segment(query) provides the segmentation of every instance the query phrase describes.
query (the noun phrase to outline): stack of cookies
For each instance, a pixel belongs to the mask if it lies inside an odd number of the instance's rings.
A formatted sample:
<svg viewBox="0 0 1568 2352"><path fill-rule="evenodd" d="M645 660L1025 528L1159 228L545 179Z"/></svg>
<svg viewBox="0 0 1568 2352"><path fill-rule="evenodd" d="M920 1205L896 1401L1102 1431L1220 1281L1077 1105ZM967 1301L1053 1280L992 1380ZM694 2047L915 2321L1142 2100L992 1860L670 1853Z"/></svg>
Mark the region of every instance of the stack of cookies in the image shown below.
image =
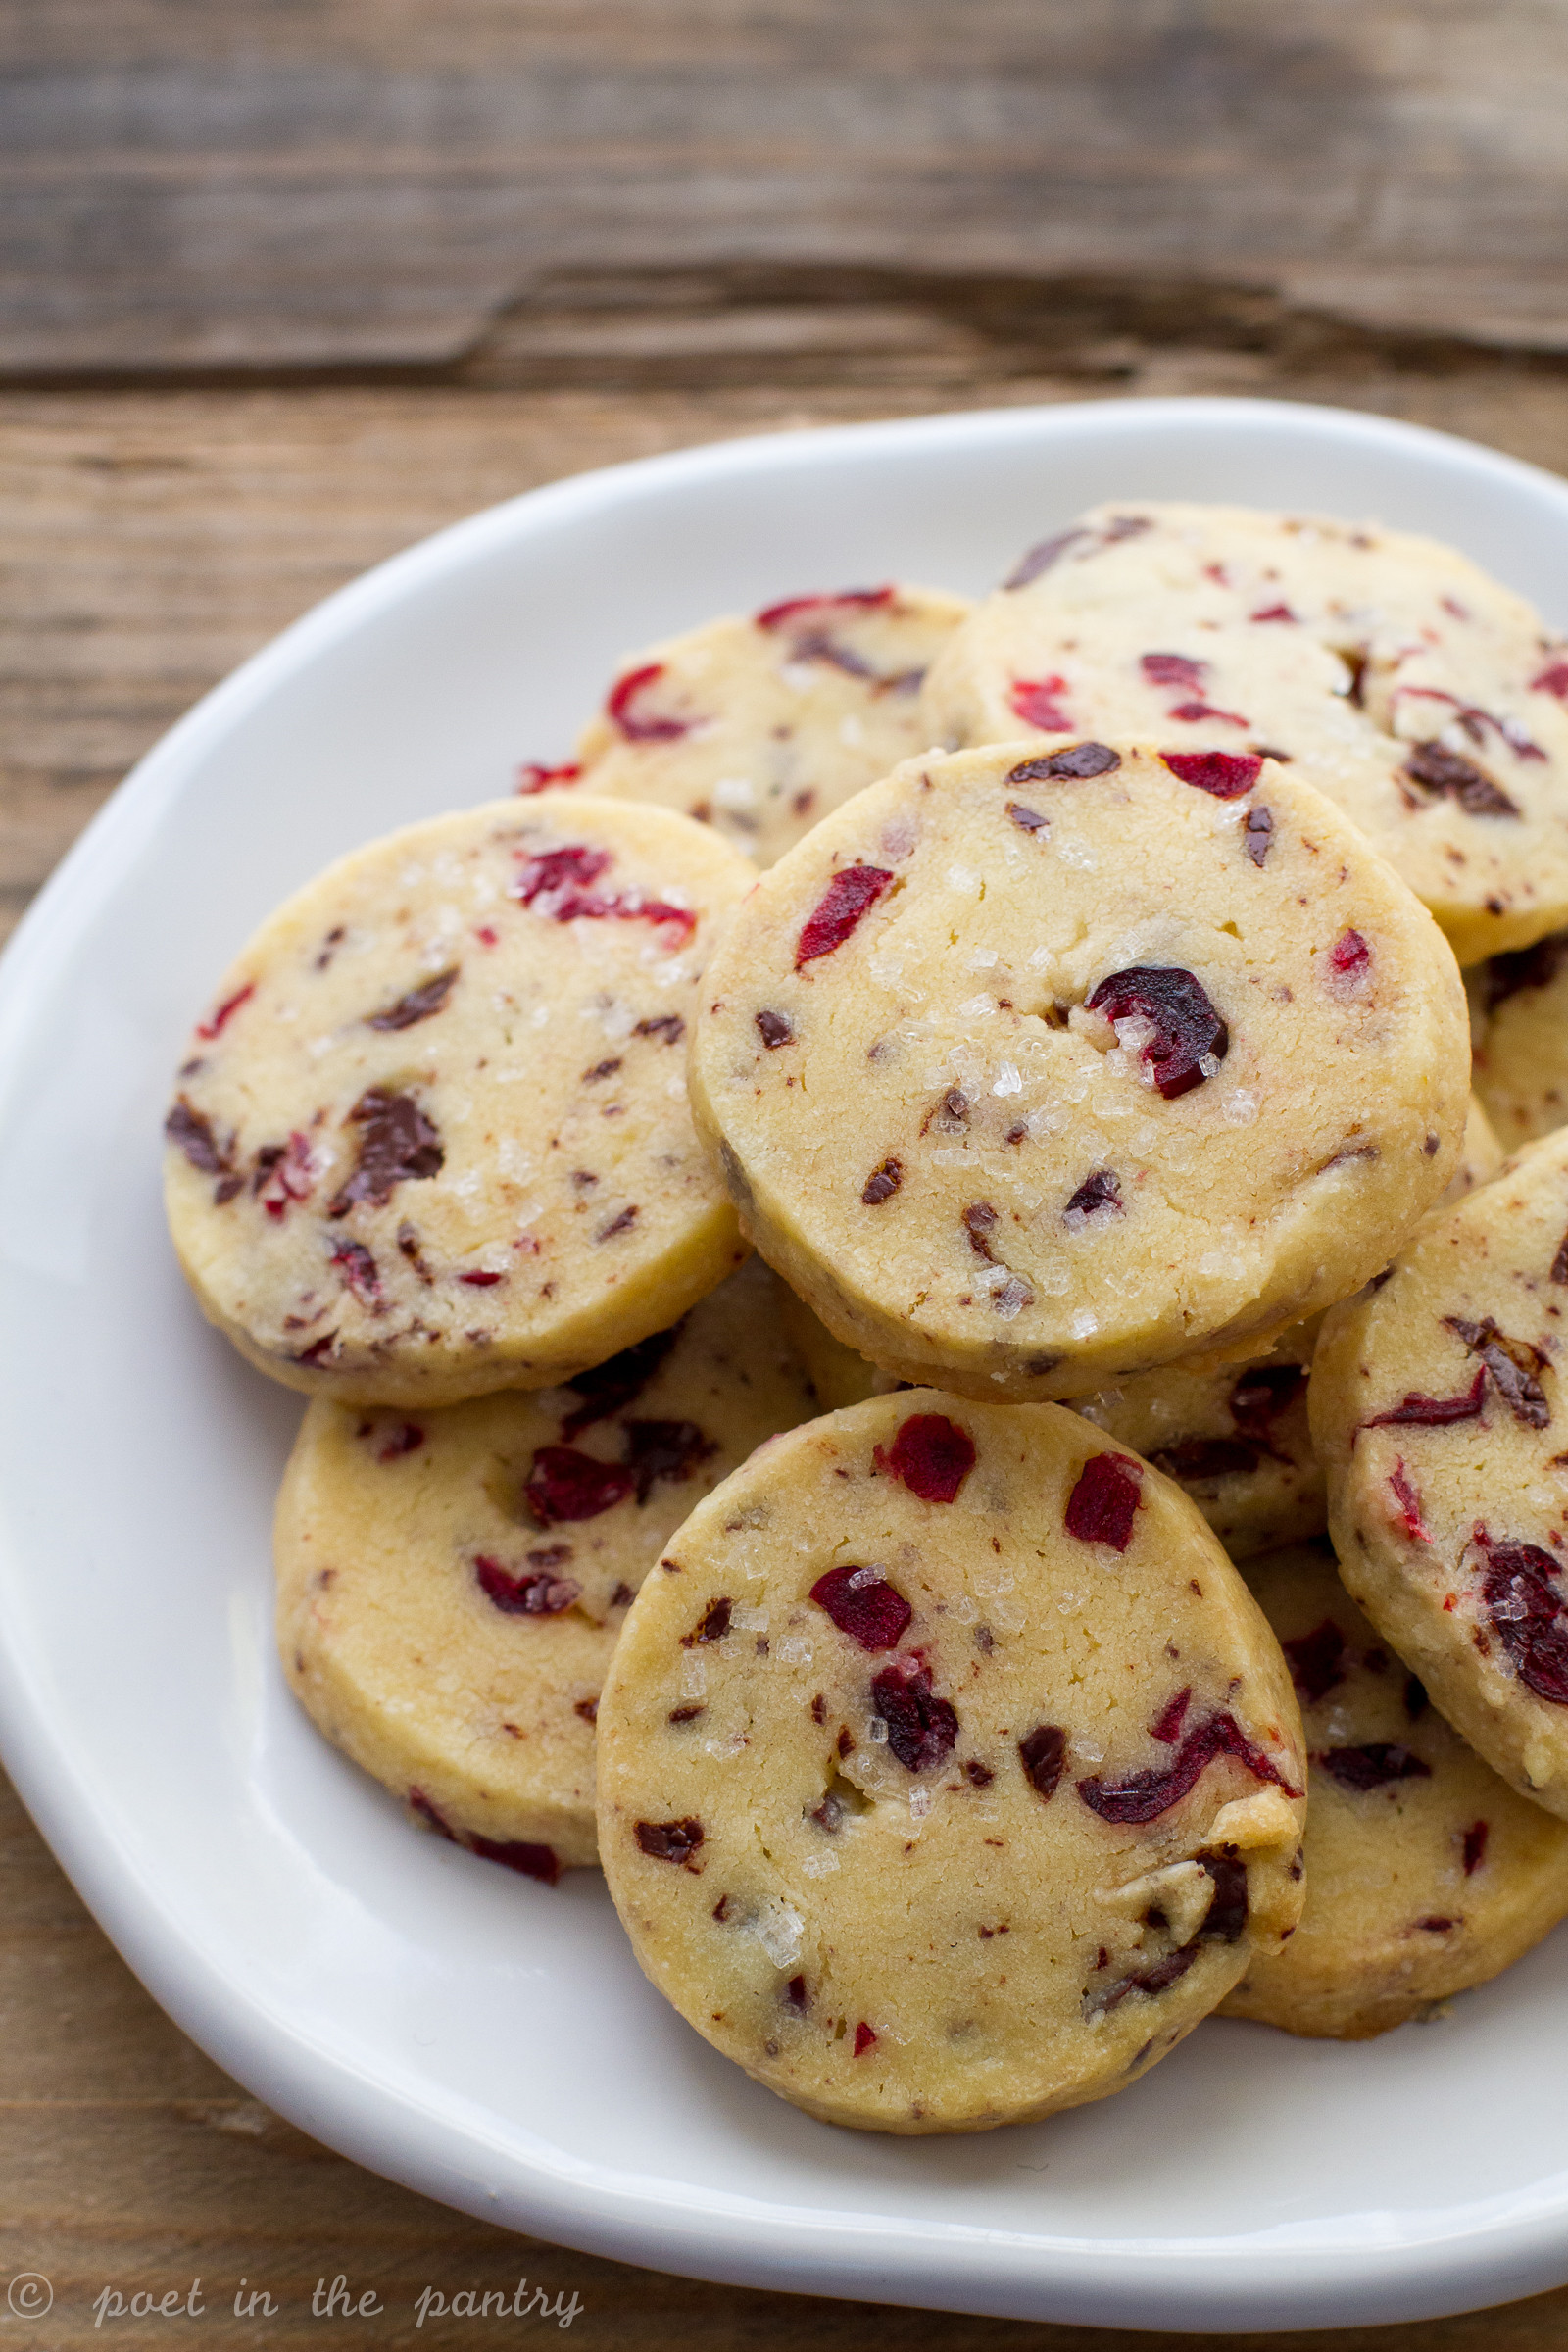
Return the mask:
<svg viewBox="0 0 1568 2352"><path fill-rule="evenodd" d="M598 1861L645 1973L703 2036L820 2119L902 2133L978 2130L1121 2090L1214 2011L1318 2036L1376 2034L1498 1973L1568 1913L1568 1419L1559 1392L1568 1273L1568 656L1521 602L1448 549L1374 527L1142 501L1096 510L1037 546L984 604L905 586L792 598L631 660L567 765L523 770L520 796L410 828L345 858L281 907L242 953L198 1024L167 1122L170 1225L201 1307L260 1369L311 1396L276 1512L283 1668L312 1719L429 1830L538 1883Z"/></svg>

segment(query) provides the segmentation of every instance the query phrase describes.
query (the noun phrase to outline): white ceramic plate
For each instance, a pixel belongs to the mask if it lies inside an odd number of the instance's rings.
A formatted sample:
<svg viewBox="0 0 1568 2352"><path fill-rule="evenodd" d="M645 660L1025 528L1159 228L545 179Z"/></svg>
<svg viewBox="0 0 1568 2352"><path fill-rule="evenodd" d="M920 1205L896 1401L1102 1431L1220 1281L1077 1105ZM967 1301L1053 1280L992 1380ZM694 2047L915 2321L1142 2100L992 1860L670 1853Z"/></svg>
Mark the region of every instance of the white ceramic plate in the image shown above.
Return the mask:
<svg viewBox="0 0 1568 2352"><path fill-rule="evenodd" d="M98 1919L172 2017L255 2094L338 2150L459 2208L571 2245L713 2279L1044 2320L1188 2329L1310 2328L1428 2317L1543 2289L1568 2279L1568 1948L1563 1934L1440 2022L1348 2048L1212 2021L1127 2095L1039 2126L946 2141L885 2139L818 2126L753 2084L694 2035L639 1977L599 1879L579 1872L549 1892L409 1829L390 1799L323 1744L288 1697L270 1648L270 1511L299 1401L246 1368L199 1319L167 1247L158 1195L158 1130L177 1051L222 966L266 909L331 857L397 824L508 791L517 760L564 753L622 651L728 608L898 575L978 592L1078 506L1108 496L1176 496L1375 515L1450 539L1568 622L1568 488L1536 470L1442 436L1345 413L1259 403L1193 400L1018 410L754 440L643 463L538 491L435 537L329 600L211 696L151 754L61 867L0 968L0 1717L18 1788Z"/></svg>

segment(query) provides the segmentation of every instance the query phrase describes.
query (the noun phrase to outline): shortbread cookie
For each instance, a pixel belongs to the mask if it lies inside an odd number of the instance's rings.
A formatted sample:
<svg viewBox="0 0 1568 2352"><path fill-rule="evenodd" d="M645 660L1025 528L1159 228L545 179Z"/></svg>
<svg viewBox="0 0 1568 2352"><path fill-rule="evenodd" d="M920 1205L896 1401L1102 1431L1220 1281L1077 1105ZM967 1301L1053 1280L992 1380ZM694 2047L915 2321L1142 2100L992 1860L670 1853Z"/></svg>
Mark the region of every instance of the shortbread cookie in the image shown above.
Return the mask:
<svg viewBox="0 0 1568 2352"><path fill-rule="evenodd" d="M778 1281L753 1259L682 1321L555 1391L501 1394L414 1417L313 1401L286 1471L275 1528L279 1647L291 1686L322 1733L427 1822L490 1857L540 1878L594 1859L594 1724L600 1690L627 1607L671 1532L696 1501L767 1438L812 1412L811 1389L780 1324Z"/></svg>
<svg viewBox="0 0 1568 2352"><path fill-rule="evenodd" d="M606 1878L643 1969L695 2029L765 2085L824 2120L900 2132L964 2132L1037 2117L1118 2090L1174 2046L1298 1918L1303 1772L1298 1714L1279 1650L1236 1572L1181 1492L1060 1408L979 1406L942 1391L877 1397L777 1439L692 1512L629 1613L601 1703L599 1830Z"/></svg>
<svg viewBox="0 0 1568 2352"><path fill-rule="evenodd" d="M1568 1827L1512 1791L1439 1716L1422 1687L1349 1601L1326 1546L1295 1549L1253 1563L1247 1576L1286 1652L1301 1706L1309 1754L1305 1906L1298 1929L1281 1954L1257 1958L1221 2010L1300 2034L1359 2039L1382 2033L1454 1993L1484 1983L1512 1964L1568 1913Z"/></svg>
<svg viewBox="0 0 1568 2352"><path fill-rule="evenodd" d="M884 586L869 590L800 596L770 606L749 620L726 617L646 651L629 663L578 744L585 790L662 804L713 826L761 866L768 866L828 812L924 746L918 692L931 662L971 608L964 600L917 587Z"/></svg>
<svg viewBox="0 0 1568 2352"><path fill-rule="evenodd" d="M1129 735L1176 753L1264 753L1301 762L1439 918L1463 963L1526 944L1568 922L1568 648L1550 638L1533 610L1460 555L1437 543L1374 526L1213 507L1134 503L1097 509L1030 553L1005 588L981 606L932 669L923 706L932 740L955 746L1011 739L1032 730L1048 737Z"/></svg>
<svg viewBox="0 0 1568 2352"><path fill-rule="evenodd" d="M1194 773L1142 749L1083 743L1053 754L1015 745L909 762L839 811L762 879L736 918L706 979L692 1055L693 1111L727 1173L747 1234L839 1338L896 1376L993 1397L1075 1397L1180 1356L1243 1361L1380 1269L1452 1175L1465 1117L1468 1057L1464 991L1446 941L1396 876L1297 768L1239 758Z"/></svg>
<svg viewBox="0 0 1568 2352"><path fill-rule="evenodd" d="M436 1405L505 1387L544 1387L669 1324L724 1276L743 1252L733 1214L692 1133L684 1080L685 1036L713 939L752 880L751 868L711 833L666 811L555 794L531 804L502 803L410 828L343 858L277 911L246 947L197 1029L167 1125L166 1199L175 1249L204 1310L253 1363L291 1387L365 1404Z"/></svg>
<svg viewBox="0 0 1568 2352"><path fill-rule="evenodd" d="M1472 1080L1505 1150L1513 1151L1568 1122L1568 935L1567 931L1546 936L1525 951L1493 957L1472 976L1472 1003L1478 1021Z"/></svg>
<svg viewBox="0 0 1568 2352"><path fill-rule="evenodd" d="M1552 1812L1568 1817L1568 1595L1562 1579L1568 1511L1568 1426L1559 1374L1568 1307L1568 1131L1539 1141L1446 1217L1430 1219L1379 1285L1327 1317L1315 1358L1309 1404L1314 1444L1328 1480L1330 1523L1347 1586L1384 1638L1425 1683L1443 1713L1506 1782Z"/></svg>

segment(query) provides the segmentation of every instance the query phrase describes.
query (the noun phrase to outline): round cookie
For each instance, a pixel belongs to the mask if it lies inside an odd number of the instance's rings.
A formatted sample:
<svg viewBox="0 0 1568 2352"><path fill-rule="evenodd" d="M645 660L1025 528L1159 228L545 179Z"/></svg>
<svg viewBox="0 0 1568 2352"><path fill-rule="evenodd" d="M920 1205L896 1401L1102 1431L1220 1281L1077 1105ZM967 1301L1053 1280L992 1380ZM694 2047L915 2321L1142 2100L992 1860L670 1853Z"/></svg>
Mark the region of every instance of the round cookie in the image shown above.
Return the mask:
<svg viewBox="0 0 1568 2352"><path fill-rule="evenodd" d="M693 1038L692 1101L700 1128L721 1161L748 1235L836 1336L902 1380L935 1379L977 1396L1073 1397L1178 1357L1247 1361L1285 1329L1369 1279L1438 1197L1456 1165L1466 1106L1465 999L1450 952L1428 915L1302 773L1249 760L1186 780L1148 749L1087 744L1044 756L1017 744L909 762L821 824L756 887L713 958Z"/></svg>
<svg viewBox="0 0 1568 2352"><path fill-rule="evenodd" d="M433 1406L505 1387L543 1387L668 1325L724 1276L744 1252L733 1215L693 1133L684 1080L684 1038L714 938L752 880L752 869L710 832L667 811L553 794L528 805L507 802L414 826L345 858L286 903L249 942L196 1031L167 1124L166 1201L174 1247L203 1309L254 1364L291 1387L364 1404Z"/></svg>
<svg viewBox="0 0 1568 2352"><path fill-rule="evenodd" d="M1568 921L1568 653L1527 605L1450 548L1377 526L1219 507L1138 502L1096 509L1027 556L1008 585L978 608L932 669L923 703L930 739L956 747L1022 735L1132 737L1174 751L1266 752L1305 763L1313 782L1339 804L1438 917L1462 963L1525 945Z"/></svg>
<svg viewBox="0 0 1568 2352"><path fill-rule="evenodd" d="M717 1288L675 1328L653 1336L557 1391L499 1394L413 1418L315 1399L307 1412L283 1481L275 1526L278 1645L291 1686L320 1731L429 1824L484 1854L541 1878L594 1859L594 1723L601 1688L626 1609L670 1533L697 1500L767 1438L812 1411L811 1390L781 1327L777 1279L754 1259Z"/></svg>
<svg viewBox="0 0 1568 2352"><path fill-rule="evenodd" d="M599 1834L608 1884L644 1971L697 2031L760 2082L824 2120L903 2133L966 2131L1034 2118L1118 2090L1182 2038L1298 1917L1302 1770L1298 1715L1280 1652L1241 1580L1180 1491L1059 1408L980 1406L940 1391L875 1397L776 1439L692 1512L630 1610L600 1707Z"/></svg>
<svg viewBox="0 0 1568 2352"><path fill-rule="evenodd" d="M1472 1003L1476 1014L1473 1081L1505 1150L1513 1151L1568 1122L1568 931L1555 933L1515 954L1494 956L1472 976Z"/></svg>
<svg viewBox="0 0 1568 2352"><path fill-rule="evenodd" d="M770 865L824 815L925 745L918 696L928 666L971 609L966 601L935 591L902 585L787 599L747 619L722 618L634 657L578 743L584 787L593 793L661 803L711 825L762 867Z"/></svg>
<svg viewBox="0 0 1568 2352"><path fill-rule="evenodd" d="M1309 1759L1305 1843L1306 1900L1299 1926L1282 1953L1256 1959L1220 2011L1307 2035L1358 2039L1377 2034L1511 1966L1568 1913L1568 1827L1510 1790L1432 1708L1424 1690L1349 1601L1325 1546L1280 1552L1249 1567L1248 1579L1285 1649L1302 1710Z"/></svg>
<svg viewBox="0 0 1568 2352"><path fill-rule="evenodd" d="M1498 1178L1422 1228L1380 1283L1325 1319L1309 1390L1312 1438L1327 1478L1331 1528L1347 1587L1385 1640L1414 1670L1454 1728L1513 1788L1568 1818L1568 1606L1562 1567L1568 1521L1568 1427L1559 1375L1568 1306L1568 1131L1531 1145Z"/></svg>

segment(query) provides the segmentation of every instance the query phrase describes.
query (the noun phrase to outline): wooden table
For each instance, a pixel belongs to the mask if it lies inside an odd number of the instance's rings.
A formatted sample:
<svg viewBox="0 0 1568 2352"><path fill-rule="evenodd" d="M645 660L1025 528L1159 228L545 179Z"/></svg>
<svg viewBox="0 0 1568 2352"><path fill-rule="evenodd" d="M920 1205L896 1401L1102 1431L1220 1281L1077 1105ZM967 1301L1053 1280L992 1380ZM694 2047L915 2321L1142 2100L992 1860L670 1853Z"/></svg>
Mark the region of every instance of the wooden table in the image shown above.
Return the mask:
<svg viewBox="0 0 1568 2352"><path fill-rule="evenodd" d="M1568 473L1568 11L1561 0L1294 0L1289 10L1173 0L0 0L0 914L8 925L130 761L202 691L295 613L366 565L453 517L537 482L628 456L772 426L999 403L1221 390L1338 402L1458 430ZM57 2300L37 2325L0 2315L0 2347L95 2343L94 2297L202 2285L202 2318L120 2323L140 2341L283 2346L318 2340L317 2282L375 2290L381 2314L334 2322L330 2341L377 2347L491 2341L466 2318L414 2320L421 2287L577 2294L571 2339L595 2347L813 2346L1113 2352L1201 2340L981 2321L695 2285L511 2237L393 2187L321 2149L245 2095L162 2017L92 1924L7 1790L0 1827L0 2272L45 2274ZM1232 2341L1402 2352L1541 2352L1568 2341L1568 2292L1427 2327ZM278 2308L233 2316L241 2278Z"/></svg>

